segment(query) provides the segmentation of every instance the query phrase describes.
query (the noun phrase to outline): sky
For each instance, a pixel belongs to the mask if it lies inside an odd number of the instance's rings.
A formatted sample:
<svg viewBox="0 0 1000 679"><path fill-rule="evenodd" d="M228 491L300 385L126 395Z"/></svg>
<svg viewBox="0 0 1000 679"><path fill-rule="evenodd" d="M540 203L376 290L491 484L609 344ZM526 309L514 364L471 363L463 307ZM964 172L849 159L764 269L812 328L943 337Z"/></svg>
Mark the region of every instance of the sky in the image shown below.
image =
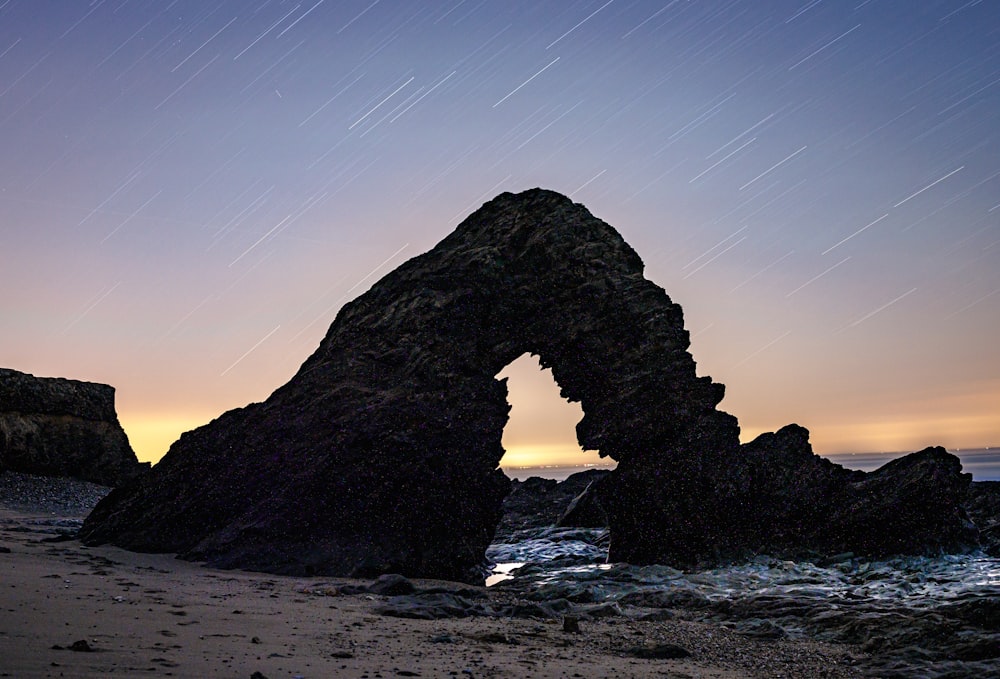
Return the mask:
<svg viewBox="0 0 1000 679"><path fill-rule="evenodd" d="M0 367L113 384L119 417L140 460L158 460L180 433L269 394L287 381L318 344L340 308L402 262L433 247L479 206L499 193L541 186L568 195L617 229L646 262L645 274L683 307L698 371L728 386L721 408L739 417L744 440L793 422L809 428L816 452L905 451L940 444L952 449L1000 446L1000 4L991 0L448 0L440 2L377 0L0 0ZM551 375L526 356L507 368L512 416L505 433L505 465L597 462L574 443L579 406L561 401Z"/></svg>

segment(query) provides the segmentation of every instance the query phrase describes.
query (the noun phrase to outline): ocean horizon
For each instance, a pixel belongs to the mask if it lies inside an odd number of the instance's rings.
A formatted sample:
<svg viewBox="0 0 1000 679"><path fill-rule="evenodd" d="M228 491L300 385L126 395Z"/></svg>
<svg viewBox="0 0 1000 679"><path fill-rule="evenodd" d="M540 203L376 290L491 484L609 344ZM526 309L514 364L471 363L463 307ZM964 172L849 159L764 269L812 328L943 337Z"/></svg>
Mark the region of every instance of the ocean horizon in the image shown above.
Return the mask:
<svg viewBox="0 0 1000 679"><path fill-rule="evenodd" d="M985 448L948 450L961 460L964 472L973 474L973 481L1000 481L1000 447L989 447ZM562 481L572 474L592 469L613 469L616 465L612 463L599 463L595 464L524 466L500 466L510 478L523 481L531 477L538 477ZM865 471L873 471L892 460L915 451L877 452L825 454L821 456L847 468Z"/></svg>

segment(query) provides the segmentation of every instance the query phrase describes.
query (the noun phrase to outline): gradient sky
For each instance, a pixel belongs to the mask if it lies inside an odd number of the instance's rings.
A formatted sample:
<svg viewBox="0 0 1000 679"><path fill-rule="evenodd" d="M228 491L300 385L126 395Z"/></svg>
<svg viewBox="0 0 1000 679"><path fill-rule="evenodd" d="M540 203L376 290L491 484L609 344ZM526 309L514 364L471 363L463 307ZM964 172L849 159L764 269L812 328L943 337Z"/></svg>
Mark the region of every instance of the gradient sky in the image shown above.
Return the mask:
<svg viewBox="0 0 1000 679"><path fill-rule="evenodd" d="M991 0L492 1L284 0L0 0L0 365L32 373L104 382L117 387L117 412L141 460L157 460L177 436L229 409L266 398L315 349L339 308L405 259L430 249L474 209L498 193L540 186L565 193L619 230L646 262L646 274L683 307L699 372L727 385L722 408L739 417L745 440L793 421L811 429L814 448L822 453L1000 445L1000 4ZM550 376L521 359L509 368L512 405L505 464L598 460L574 447L578 407L560 402Z"/></svg>

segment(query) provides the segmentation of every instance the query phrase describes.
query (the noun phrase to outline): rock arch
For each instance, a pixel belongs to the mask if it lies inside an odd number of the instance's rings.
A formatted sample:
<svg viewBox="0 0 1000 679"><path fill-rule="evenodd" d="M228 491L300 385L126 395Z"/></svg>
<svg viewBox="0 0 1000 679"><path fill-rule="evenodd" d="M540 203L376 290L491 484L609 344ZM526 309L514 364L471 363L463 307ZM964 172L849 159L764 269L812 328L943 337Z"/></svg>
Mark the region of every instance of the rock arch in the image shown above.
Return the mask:
<svg viewBox="0 0 1000 679"><path fill-rule="evenodd" d="M752 502L735 418L716 409L725 388L696 374L680 307L644 276L642 260L614 229L562 195L536 188L516 195L504 193L483 206L429 252L409 260L341 310L321 344L293 378L262 403L247 405L181 437L145 478L108 496L85 522L81 534L87 543L111 542L134 550L174 552L217 565L287 573L316 573L361 576L387 572L481 582L484 553L492 538L510 482L498 467L503 452L501 438L508 411L505 385L493 376L525 351L538 355L543 366L550 367L564 397L581 403L584 415L576 430L581 447L611 457L620 463L598 492L611 521L613 561L688 563L735 554L759 538L745 516ZM846 488L847 478L829 471L830 487Z"/></svg>
<svg viewBox="0 0 1000 679"><path fill-rule="evenodd" d="M552 376L551 370L542 368L537 357L525 352L504 368L495 377L499 380L506 380L507 399L511 406L503 432L502 444L505 450L500 466L506 471L515 467L587 465L613 466L611 459L601 459L597 451L582 451L576 436L576 426L584 415L579 403L570 402L561 396L559 386Z"/></svg>

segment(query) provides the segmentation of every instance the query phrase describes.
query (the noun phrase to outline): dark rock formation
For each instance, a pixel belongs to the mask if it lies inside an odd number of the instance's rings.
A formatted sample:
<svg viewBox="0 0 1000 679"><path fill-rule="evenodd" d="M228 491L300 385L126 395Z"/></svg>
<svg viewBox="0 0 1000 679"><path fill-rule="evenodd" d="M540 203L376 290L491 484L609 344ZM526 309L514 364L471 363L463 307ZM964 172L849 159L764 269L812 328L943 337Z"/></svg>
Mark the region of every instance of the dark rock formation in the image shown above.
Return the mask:
<svg viewBox="0 0 1000 679"><path fill-rule="evenodd" d="M148 469L150 465L139 463L117 418L114 402L114 388L108 385L58 378L40 378L13 370L0 368L0 469L39 475L72 477L108 486L119 485Z"/></svg>
<svg viewBox="0 0 1000 679"><path fill-rule="evenodd" d="M980 540L983 550L991 556L1000 557L1000 481L984 481L982 482L973 482L970 487L968 509L970 516L980 531Z"/></svg>
<svg viewBox="0 0 1000 679"><path fill-rule="evenodd" d="M560 519L574 501L579 496L597 480L611 472L604 469L589 469L571 475L562 481L537 477L531 477L523 481L513 480L510 492L504 500L502 505L503 517L497 529L496 540L510 539L516 531L549 527L554 525L600 527L607 527L606 516L601 512L601 522L595 525L574 523L562 523Z"/></svg>
<svg viewBox="0 0 1000 679"><path fill-rule="evenodd" d="M608 517L597 496L596 489L603 475L588 483L586 487L573 498L559 518L556 525L562 527L604 528L608 526Z"/></svg>
<svg viewBox="0 0 1000 679"><path fill-rule="evenodd" d="M576 430L581 446L619 461L597 490L612 532L611 559L630 562L689 564L741 554L758 543L787 542L822 534L822 529L795 526L805 520L824 522L854 477L821 467L803 449L798 429L744 450L739 445L736 418L716 409L725 388L697 375L680 309L659 287L644 278L642 261L615 230L560 194L538 189L497 197L478 210L432 250L405 263L341 310L319 347L292 379L263 402L232 411L179 439L149 475L108 495L87 519L80 534L88 544L111 542L130 549L175 552L216 565L282 572L365 576L386 573L481 582L484 552L493 537L510 482L499 469L502 431L507 418L506 385L493 376L524 352L538 355L570 401L579 401L585 414ZM835 539L839 549L917 551L962 543L960 518L946 512L932 541L898 541L891 514L900 512L909 527L920 513L905 504L941 485L941 495L957 493L966 478L939 456L902 473L930 470L932 478L913 478L914 491L879 500L886 483L857 490L853 533ZM785 476L795 484L796 497L814 500L807 518L776 510L765 513L794 525L763 525L752 516L757 488L777 499ZM755 468L772 448L783 457L758 476Z"/></svg>
<svg viewBox="0 0 1000 679"><path fill-rule="evenodd" d="M749 549L765 549L773 553L795 555L809 549L828 554L851 552L872 556L966 550L977 543L977 532L964 508L971 475L962 473L960 460L939 447L930 448L895 459L870 473L847 469L812 453L806 429L792 424L772 434L764 434L742 447L743 464L735 469L738 487L746 490L747 501L741 507L751 520L746 533Z"/></svg>

